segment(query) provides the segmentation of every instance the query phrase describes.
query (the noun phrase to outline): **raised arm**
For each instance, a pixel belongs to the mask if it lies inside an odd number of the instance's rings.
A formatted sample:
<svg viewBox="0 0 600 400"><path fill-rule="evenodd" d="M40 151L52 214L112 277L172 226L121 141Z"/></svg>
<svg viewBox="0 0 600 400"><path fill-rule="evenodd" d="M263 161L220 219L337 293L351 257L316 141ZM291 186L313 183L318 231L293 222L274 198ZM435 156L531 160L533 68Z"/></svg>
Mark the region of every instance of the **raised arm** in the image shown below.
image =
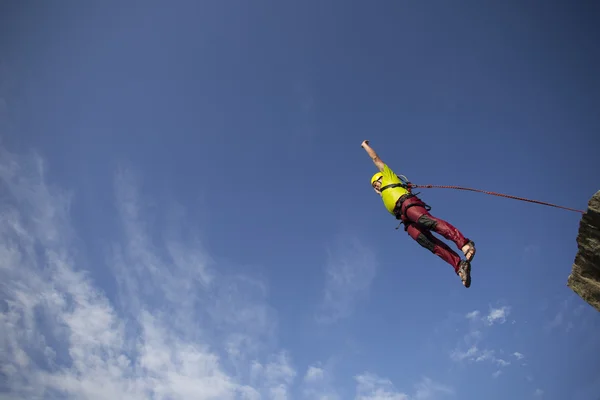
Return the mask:
<svg viewBox="0 0 600 400"><path fill-rule="evenodd" d="M384 167L384 163L379 157L375 151L369 146L369 142L368 140L364 140L361 145L361 147L365 149L365 150L373 161L377 168L381 171L382 171Z"/></svg>

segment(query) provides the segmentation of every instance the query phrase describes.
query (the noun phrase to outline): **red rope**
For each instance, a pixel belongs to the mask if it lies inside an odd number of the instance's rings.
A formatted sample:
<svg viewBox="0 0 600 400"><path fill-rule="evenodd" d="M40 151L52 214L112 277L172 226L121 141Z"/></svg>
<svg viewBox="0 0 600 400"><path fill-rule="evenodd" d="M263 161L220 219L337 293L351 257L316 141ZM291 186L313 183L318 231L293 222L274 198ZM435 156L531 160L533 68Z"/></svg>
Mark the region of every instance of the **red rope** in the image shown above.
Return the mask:
<svg viewBox="0 0 600 400"><path fill-rule="evenodd" d="M584 211L566 207L545 202L504 194L488 191L457 186L439 185L418 185L410 183L408 185L412 188L441 188L463 190L476 192L502 197L533 203L554 207L584 214Z"/></svg>

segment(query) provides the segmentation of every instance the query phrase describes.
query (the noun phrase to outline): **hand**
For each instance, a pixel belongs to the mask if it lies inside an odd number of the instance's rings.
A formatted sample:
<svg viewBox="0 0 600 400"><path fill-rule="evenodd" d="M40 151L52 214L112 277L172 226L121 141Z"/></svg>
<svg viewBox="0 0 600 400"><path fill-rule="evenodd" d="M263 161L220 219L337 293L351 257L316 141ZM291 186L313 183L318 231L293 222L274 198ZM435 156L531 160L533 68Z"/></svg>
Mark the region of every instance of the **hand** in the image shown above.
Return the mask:
<svg viewBox="0 0 600 400"><path fill-rule="evenodd" d="M361 143L361 147L364 148L365 145L369 145L369 140L365 140Z"/></svg>

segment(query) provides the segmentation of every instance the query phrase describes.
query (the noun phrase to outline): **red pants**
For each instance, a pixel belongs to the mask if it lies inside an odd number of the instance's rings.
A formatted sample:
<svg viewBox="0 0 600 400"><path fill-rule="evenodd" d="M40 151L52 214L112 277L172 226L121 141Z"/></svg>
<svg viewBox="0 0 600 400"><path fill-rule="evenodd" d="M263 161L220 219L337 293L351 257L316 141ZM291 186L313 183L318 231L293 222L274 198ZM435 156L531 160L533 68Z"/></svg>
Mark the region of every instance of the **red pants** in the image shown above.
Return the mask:
<svg viewBox="0 0 600 400"><path fill-rule="evenodd" d="M423 247L427 249L448 263L457 271L461 257L447 245L439 239L433 236L432 231L455 243L460 251L470 240L465 238L459 230L449 223L430 214L425 205L417 196L413 196L403 201L401 209L401 218L406 226L406 230L409 235Z"/></svg>

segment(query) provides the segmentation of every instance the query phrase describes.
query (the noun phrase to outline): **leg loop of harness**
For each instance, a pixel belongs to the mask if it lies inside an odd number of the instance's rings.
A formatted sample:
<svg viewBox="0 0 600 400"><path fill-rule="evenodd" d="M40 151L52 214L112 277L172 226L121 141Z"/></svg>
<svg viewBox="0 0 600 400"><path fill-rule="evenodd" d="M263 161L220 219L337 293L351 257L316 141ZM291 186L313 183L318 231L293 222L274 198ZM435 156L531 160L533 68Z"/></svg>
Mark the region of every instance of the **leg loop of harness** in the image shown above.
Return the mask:
<svg viewBox="0 0 600 400"><path fill-rule="evenodd" d="M409 192L409 193L399 198L393 211L396 218L401 221L395 229L398 230L403 223L405 225L404 230L407 231L409 226L414 222L409 220L406 214L406 210L414 206L421 206L425 208L429 212L431 209L431 207L420 199L417 201L403 208L403 206L407 200L411 198L416 197L420 193L415 193Z"/></svg>

